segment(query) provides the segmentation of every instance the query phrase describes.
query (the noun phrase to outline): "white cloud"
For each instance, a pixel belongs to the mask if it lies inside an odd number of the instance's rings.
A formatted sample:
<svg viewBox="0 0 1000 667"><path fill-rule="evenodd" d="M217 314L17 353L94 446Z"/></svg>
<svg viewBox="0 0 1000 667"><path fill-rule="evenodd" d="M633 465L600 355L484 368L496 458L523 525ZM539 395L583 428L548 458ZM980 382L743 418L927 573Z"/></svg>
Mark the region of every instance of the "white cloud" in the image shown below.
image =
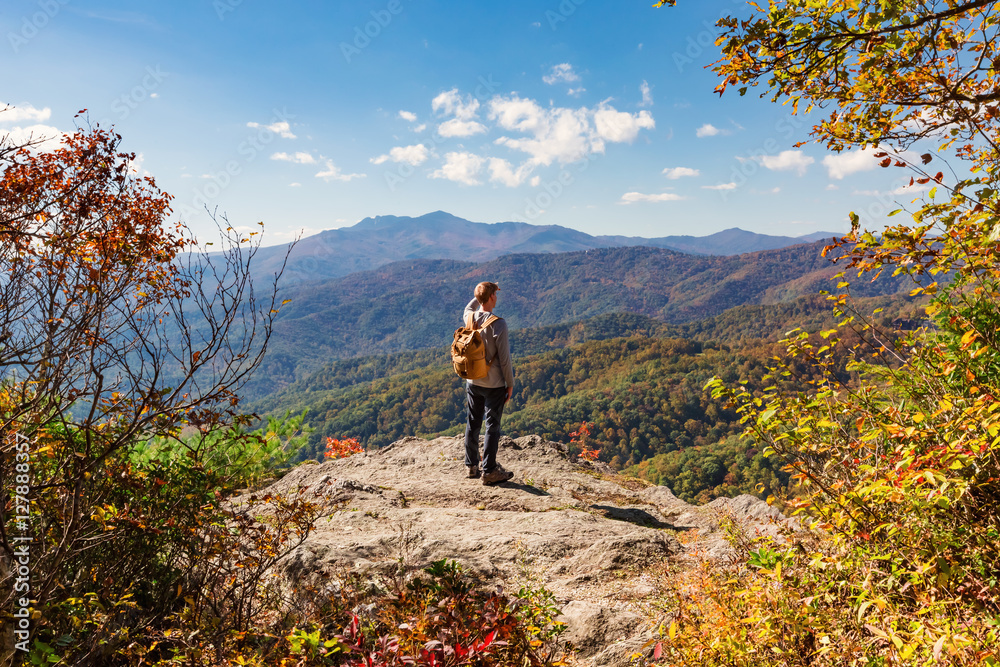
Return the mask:
<svg viewBox="0 0 1000 667"><path fill-rule="evenodd" d="M829 191L836 190L840 189L835 184L831 183L827 185L825 189Z"/></svg>
<svg viewBox="0 0 1000 667"><path fill-rule="evenodd" d="M652 129L656 126L650 113L644 110L635 115L625 112L621 112L602 104L594 114L595 128L599 137L615 143L630 142L634 140L641 129Z"/></svg>
<svg viewBox="0 0 1000 667"><path fill-rule="evenodd" d="M581 80L578 74L574 72L572 66L568 63L564 63L553 66L549 75L543 76L543 80L546 84L553 85L563 81L569 83L577 82Z"/></svg>
<svg viewBox="0 0 1000 667"><path fill-rule="evenodd" d="M412 130L417 133L423 132L427 127L426 123L415 126Z"/></svg>
<svg viewBox="0 0 1000 667"><path fill-rule="evenodd" d="M23 127L13 127L8 130L0 131L0 144L8 141L11 145L18 146L26 144L30 141L34 143L36 149L53 149L60 141L63 133L56 127L40 124Z"/></svg>
<svg viewBox="0 0 1000 667"><path fill-rule="evenodd" d="M695 177L700 175L700 171L696 169L684 167L676 167L672 168L666 168L661 172L665 175L667 179L674 180L684 177Z"/></svg>
<svg viewBox="0 0 1000 667"><path fill-rule="evenodd" d="M38 109L29 104L25 104L18 106L10 105L0 102L0 123L20 123L25 122L40 123L47 120L51 117L51 109L47 107L42 109Z"/></svg>
<svg viewBox="0 0 1000 667"><path fill-rule="evenodd" d="M145 157L143 153L137 153L134 159L128 161L128 167L129 171L139 176L151 176L152 174L143 167Z"/></svg>
<svg viewBox="0 0 1000 667"><path fill-rule="evenodd" d="M527 180L535 166L529 162L523 164L515 170L511 164L506 160L498 158L490 158L489 161L490 180L501 183L509 187L517 187ZM536 177L531 179L532 185L537 185L540 180Z"/></svg>
<svg viewBox="0 0 1000 667"><path fill-rule="evenodd" d="M476 185L481 184L477 177L485 162L484 158L468 152L451 152L446 154L446 164L440 169L435 171L431 174L431 178L441 178L469 185Z"/></svg>
<svg viewBox="0 0 1000 667"><path fill-rule="evenodd" d="M645 194L637 192L629 192L623 194L619 203L624 204L628 204L640 202L653 202L674 201L683 200L682 196L672 193L650 194Z"/></svg>
<svg viewBox="0 0 1000 667"><path fill-rule="evenodd" d="M416 114L401 109L398 113L398 117L409 122L416 122L417 118Z"/></svg>
<svg viewBox="0 0 1000 667"><path fill-rule="evenodd" d="M641 129L652 129L656 124L647 110L635 114L620 112L605 103L593 111L585 107L575 109L560 107L543 108L534 100L521 98L515 94L510 97L496 96L489 104L489 119L495 121L501 129L518 132L528 136L520 137L502 136L494 143L529 154L532 165L566 164L582 159L593 153L604 153L605 142L632 142Z"/></svg>
<svg viewBox="0 0 1000 667"><path fill-rule="evenodd" d="M706 123L696 130L696 137L701 138L722 135L727 135L731 133L727 130L720 129L710 124Z"/></svg>
<svg viewBox="0 0 1000 667"><path fill-rule="evenodd" d="M402 147L395 147L390 150L389 154L379 156L370 160L374 164L378 165L390 160L397 163L406 163L414 166L418 166L428 160L430 154L429 150L424 144L418 144Z"/></svg>
<svg viewBox="0 0 1000 667"><path fill-rule="evenodd" d="M642 100L639 104L639 106L648 106L652 104L653 100L651 92L651 88L646 80L643 80L640 86L640 90L642 95Z"/></svg>
<svg viewBox="0 0 1000 667"><path fill-rule="evenodd" d="M536 164L549 165L555 161L564 164L580 160L595 150L602 151L603 145L598 148L594 143L587 110L562 108L543 109L533 100L525 100L515 96L508 98L496 97L490 104L490 118L496 120L501 128L520 132L531 136L523 138L501 137L496 140L497 144L529 154Z"/></svg>
<svg viewBox="0 0 1000 667"><path fill-rule="evenodd" d="M466 137L485 132L487 128L477 121L477 112L480 106L479 101L468 95L462 97L456 88L442 93L432 100L432 110L445 115L453 115L453 118L441 124L438 129L440 135L444 137Z"/></svg>
<svg viewBox="0 0 1000 667"><path fill-rule="evenodd" d="M571 88L567 90L567 94L574 97L579 97L582 93L586 92L586 88L580 87L578 88Z"/></svg>
<svg viewBox="0 0 1000 667"><path fill-rule="evenodd" d="M919 195L930 191L936 184L919 184L915 183L912 185L902 185L893 189L890 194L897 195L901 195L905 194L912 195Z"/></svg>
<svg viewBox="0 0 1000 667"><path fill-rule="evenodd" d="M316 164L317 160L311 154L304 152L296 152L293 154L282 152L278 152L270 156L271 160L292 162L298 164Z"/></svg>
<svg viewBox="0 0 1000 667"><path fill-rule="evenodd" d="M248 122L247 127L258 129L265 129L279 135L280 137L290 139L295 139L296 135L291 132L289 123L286 121L277 121L269 125L264 125L254 122Z"/></svg>
<svg viewBox="0 0 1000 667"><path fill-rule="evenodd" d="M734 182L719 184L716 185L702 186L703 189L716 190L733 190L737 188L738 184Z"/></svg>
<svg viewBox="0 0 1000 667"><path fill-rule="evenodd" d="M455 118L443 123L438 127L438 131L441 136L449 138L454 137L466 137L486 132L487 128L479 122L462 120Z"/></svg>
<svg viewBox="0 0 1000 667"><path fill-rule="evenodd" d="M341 181L348 182L357 178L364 178L366 174L343 174L338 167L335 166L331 160L325 160L326 169L317 173L314 177L322 179L327 182L334 181Z"/></svg>
<svg viewBox="0 0 1000 667"><path fill-rule="evenodd" d="M804 175L809 165L815 162L813 158L805 155L802 151L792 150L787 150L773 156L760 156L759 160L764 167L773 171L796 171L799 176Z"/></svg>
<svg viewBox="0 0 1000 667"><path fill-rule="evenodd" d="M298 188L296 187L301 187L301 183L295 182L293 182L289 184L289 187Z"/></svg>
<svg viewBox="0 0 1000 667"><path fill-rule="evenodd" d="M467 121L475 119L480 105L479 101L466 94L464 98L459 94L457 88L441 93L432 100L432 110L436 112L440 112L446 115L453 115L456 119Z"/></svg>
<svg viewBox="0 0 1000 667"><path fill-rule="evenodd" d="M824 157L822 163L827 168L829 177L840 181L846 176L857 172L874 170L878 165L879 159L874 157L874 153L879 152L878 149L869 147L861 150L850 151Z"/></svg>

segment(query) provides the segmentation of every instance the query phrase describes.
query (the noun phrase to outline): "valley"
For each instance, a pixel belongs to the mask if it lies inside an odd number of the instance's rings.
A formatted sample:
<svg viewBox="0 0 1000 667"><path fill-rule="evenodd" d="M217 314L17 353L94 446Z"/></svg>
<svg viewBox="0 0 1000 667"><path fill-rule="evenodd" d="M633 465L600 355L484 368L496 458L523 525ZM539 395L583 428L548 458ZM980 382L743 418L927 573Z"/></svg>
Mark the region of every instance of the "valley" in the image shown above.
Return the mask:
<svg viewBox="0 0 1000 667"><path fill-rule="evenodd" d="M780 464L736 438L742 429L737 413L710 398L704 386L712 376L762 389L761 380L775 356L784 353L779 340L792 328L815 332L832 327L836 318L821 290L829 290L837 267L822 255L822 242L730 256L696 256L659 248L627 247L561 253L508 255L482 263L431 259L398 262L340 278L289 286L267 358L251 387L252 411L274 417L305 412L305 423L312 431L301 457L321 459L325 438L355 438L369 448L379 448L408 435L429 438L460 434L464 428L464 384L452 371L447 344L460 308L476 281L491 279L502 284L500 313L510 322L516 377L514 395L504 414L504 433L513 437L532 435L567 443L581 424L590 424L589 447L599 449L601 461L670 488L688 502L706 502L714 498L786 490L789 481ZM883 278L876 283L862 281L852 288L859 314L878 313L875 323L889 330L893 320L921 321L919 303L909 296L912 280Z"/></svg>

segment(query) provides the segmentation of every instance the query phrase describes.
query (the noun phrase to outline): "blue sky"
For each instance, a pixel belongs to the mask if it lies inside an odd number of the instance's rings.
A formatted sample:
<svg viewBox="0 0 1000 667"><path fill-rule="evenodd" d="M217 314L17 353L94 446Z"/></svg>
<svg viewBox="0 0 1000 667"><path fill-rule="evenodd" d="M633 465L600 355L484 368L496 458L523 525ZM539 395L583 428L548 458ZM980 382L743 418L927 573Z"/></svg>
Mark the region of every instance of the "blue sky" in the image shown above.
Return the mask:
<svg viewBox="0 0 1000 667"><path fill-rule="evenodd" d="M86 107L91 122L114 125L128 149L141 155L137 168L175 196L175 211L201 236L209 229L204 205L226 212L234 227L251 228L263 221L268 245L379 215L419 215L439 209L480 223L514 220L571 227L588 233L642 236L704 235L735 226L761 233L797 236L817 231L846 232L848 211L856 210L871 229L883 225L885 213L919 194L900 190L903 170L880 170L869 154L828 155L818 145L792 146L808 136L806 121L753 95L713 94L717 79L706 66L718 57L711 26L721 14L742 12L740 2L684 2L676 9L652 9L650 0L572 0L447 3L422 0L267 3L249 0L174 0L168 3L67 0L7 0L0 15L1 101L16 107L0 116L0 132L19 137L73 129L75 112Z"/></svg>

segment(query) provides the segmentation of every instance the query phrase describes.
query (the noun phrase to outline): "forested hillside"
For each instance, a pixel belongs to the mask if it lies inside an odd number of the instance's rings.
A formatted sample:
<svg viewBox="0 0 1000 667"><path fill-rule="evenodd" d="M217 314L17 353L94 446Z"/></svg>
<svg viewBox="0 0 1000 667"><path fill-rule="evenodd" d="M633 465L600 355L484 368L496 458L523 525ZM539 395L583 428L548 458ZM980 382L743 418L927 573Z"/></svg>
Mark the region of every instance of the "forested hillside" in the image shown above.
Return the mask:
<svg viewBox="0 0 1000 667"><path fill-rule="evenodd" d="M635 314L605 315L570 324L511 332L517 375L514 397L505 412L504 432L515 437L532 434L567 443L582 423L591 423L588 444L601 450L600 458L617 467L635 466L632 472L671 487L679 496L694 500L754 491L758 482L773 490L785 484L775 464L732 438L741 430L737 415L709 397L703 386L713 376L758 386L771 358L781 350L775 341L796 324L813 331L833 325L829 304L823 297L808 297L788 304L737 307L716 317L684 325L670 325ZM463 384L451 369L446 348L337 361L257 404L258 411L275 415L308 410L306 421L315 429L306 456L320 457L325 437L356 437L368 446L382 446L409 434L426 436L460 433L464 424ZM870 311L881 307L880 322L886 326L893 318L912 317L913 303L898 296L862 300L858 305Z"/></svg>
<svg viewBox="0 0 1000 667"><path fill-rule="evenodd" d="M264 367L247 388L248 395L257 399L304 377L332 360L446 345L476 282L489 279L502 285L498 310L513 330L559 324L615 312L636 313L668 323L682 324L711 317L738 305L783 303L830 288L837 267L821 255L822 242L729 257L689 255L655 248L620 248L548 255L510 255L482 264L437 260L397 262L374 271L355 273L340 279L289 288L283 296L292 301L281 309ZM860 280L854 289L859 296L895 293L912 288L912 280L887 278L874 283ZM771 335L762 327L757 335Z"/></svg>

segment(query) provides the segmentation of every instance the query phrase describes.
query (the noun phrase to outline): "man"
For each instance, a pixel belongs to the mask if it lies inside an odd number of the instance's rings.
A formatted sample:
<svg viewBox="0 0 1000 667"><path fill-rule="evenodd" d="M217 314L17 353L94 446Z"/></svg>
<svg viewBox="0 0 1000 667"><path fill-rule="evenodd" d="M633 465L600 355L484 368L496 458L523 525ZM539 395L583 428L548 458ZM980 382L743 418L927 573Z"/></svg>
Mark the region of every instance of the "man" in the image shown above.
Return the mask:
<svg viewBox="0 0 1000 667"><path fill-rule="evenodd" d="M496 460L500 435L500 423L505 403L511 398L514 378L506 322L502 319L496 319L480 332L486 347L486 359L490 366L487 376L477 380L467 380L467 425L465 433L465 460L469 478L478 478L480 474L479 434L485 417L486 428L482 458L482 483L488 486L511 480L513 473L504 469ZM481 328L494 312L497 301L498 284L491 282L482 282L475 287L474 297L465 308L463 319L467 327Z"/></svg>

